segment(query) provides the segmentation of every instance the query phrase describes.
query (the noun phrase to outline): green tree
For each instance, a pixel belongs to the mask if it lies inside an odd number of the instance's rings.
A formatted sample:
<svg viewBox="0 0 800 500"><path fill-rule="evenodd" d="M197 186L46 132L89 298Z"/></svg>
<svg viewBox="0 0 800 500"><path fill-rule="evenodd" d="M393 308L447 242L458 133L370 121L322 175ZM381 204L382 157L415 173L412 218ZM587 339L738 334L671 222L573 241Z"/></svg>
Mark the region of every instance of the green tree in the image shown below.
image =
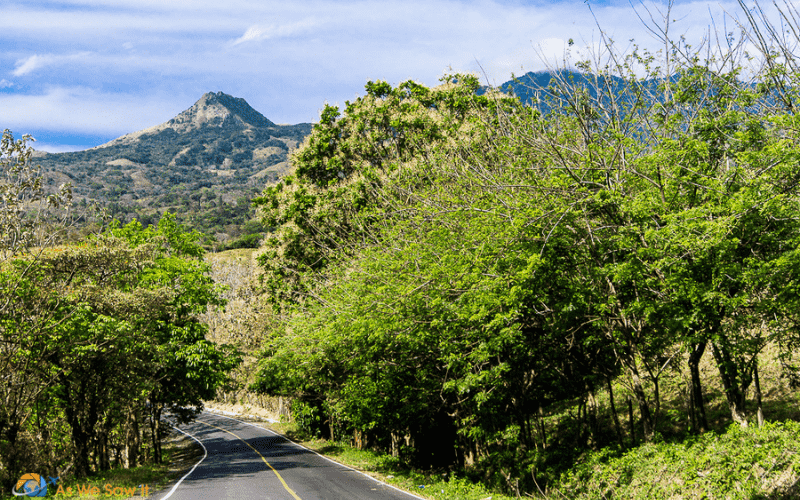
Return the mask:
<svg viewBox="0 0 800 500"><path fill-rule="evenodd" d="M388 124L397 116L362 100L343 115L327 107L321 124L296 155L298 177L267 192L260 201L268 223L276 229L262 256L268 288L285 313L264 343L258 388L303 400L306 421L329 425L331 435L354 430L395 451L401 435L417 436L416 457L433 464L439 459L475 462L513 492L535 467L571 460L588 446L608 445L610 438L598 429L595 392L619 379L635 399L645 441L656 440L662 427L661 376L688 361L691 431L708 429L698 362L710 349L732 420L747 426L746 393L758 378L758 355L769 342L780 344L789 375L796 371L797 242L799 234L797 120L785 95L798 85L778 56L764 49L767 65L745 82L744 45L730 42L711 49L668 38L669 12L664 26L652 30L663 35L664 53L653 54L636 48L623 58L607 40L608 60L576 63L585 73L557 72L536 108L524 108L503 98L458 94L466 108L445 115L419 91L419 101L443 134L408 143L408 129ZM556 403L577 405L575 426L563 424L549 439L540 416ZM391 102L392 87L370 84L367 92L378 104ZM360 133L377 129L389 132L366 142ZM621 425L611 402L618 443L623 444ZM438 442L437 449L425 449L421 442Z"/></svg>
<svg viewBox="0 0 800 500"><path fill-rule="evenodd" d="M6 334L16 334L18 359L25 361L29 388L38 396L19 406L31 416L53 420L38 430L48 434L38 445L51 452L53 444L68 440L73 474L81 477L93 470L110 468L112 444L126 449L122 465L129 467L139 464L141 450L147 447L150 459L160 462L161 416L165 408L201 405L226 381L226 373L238 363L238 353L225 346L218 346L205 339L207 328L198 318L210 306L222 305L219 289L207 275L209 268L203 261L197 233L186 233L168 213L156 227L143 228L135 221L127 225L112 224L108 231L84 242L40 252L35 261L25 256L6 262L3 275L18 285L13 308L1 316ZM150 444L142 441L146 419L150 424ZM55 470L63 466L64 456L47 465ZM48 311L45 317L29 321L40 309ZM23 421L19 431L27 430Z"/></svg>
<svg viewBox="0 0 800 500"><path fill-rule="evenodd" d="M32 295L28 285L33 264L21 266L13 264L13 260L26 254L28 262L33 262L48 247L56 243L70 223L68 210L71 198L69 186L61 186L55 194L48 194L43 185L40 169L31 162L32 149L27 143L32 139L27 135L16 141L9 130L5 130L0 141L0 346L0 370L5 375L0 390L0 468L0 480L7 487L25 464L26 458L22 452L25 444L19 441L32 415L35 402L42 398L43 387L35 383L40 374L36 364L45 353L35 347L43 344L29 341L31 337L40 338L47 335L47 325L53 314L53 304L38 297L32 302L23 303L18 297Z"/></svg>
<svg viewBox="0 0 800 500"><path fill-rule="evenodd" d="M445 145L459 137L474 134L472 123L492 118L494 110L519 104L492 94L477 97L478 79L468 75L455 75L443 78L443 84L431 89L411 81L403 82L395 88L384 82L369 82L366 86L366 95L346 104L343 112L333 106L326 105L312 133L291 158L296 173L267 188L253 203L259 208L264 225L273 229L263 241L259 261L264 271L262 279L276 306L301 302L316 286L313 276L363 244L372 240L371 231L377 220L360 215L368 209L386 204L380 187L389 179L408 175L408 189L431 181L417 175L414 166L438 144Z"/></svg>

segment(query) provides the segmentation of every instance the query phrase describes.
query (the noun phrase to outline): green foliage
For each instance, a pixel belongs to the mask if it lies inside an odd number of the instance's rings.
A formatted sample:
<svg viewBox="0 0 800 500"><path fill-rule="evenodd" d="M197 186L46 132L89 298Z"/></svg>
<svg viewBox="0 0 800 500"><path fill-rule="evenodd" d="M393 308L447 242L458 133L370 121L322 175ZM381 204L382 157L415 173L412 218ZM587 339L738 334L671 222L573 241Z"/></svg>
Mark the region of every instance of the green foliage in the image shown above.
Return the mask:
<svg viewBox="0 0 800 500"><path fill-rule="evenodd" d="M746 408L754 391L761 419L758 357L768 345L777 345L788 377L797 383L796 367L800 214L797 119L784 90L798 85L794 63L763 49L769 68L745 81L746 70L732 61L747 60L742 44L702 53L682 39L665 41L669 54L652 54L636 47L626 55L617 54L611 41L606 63L575 62L582 72L553 72L533 110L492 91L479 96L476 79L456 74L434 90L408 81L398 86L369 82L364 96L341 110L327 105L311 135L293 157L297 174L266 190L258 201L265 224L275 229L264 241L260 259L266 292L278 319L264 342L256 388L265 392L300 398L322 412L315 423L391 451L400 459L426 466L466 465L488 481L518 495L555 484L558 474L591 449L612 449L601 460L622 460L609 484L598 484L594 469L568 483L595 485L573 494L600 495L641 496L646 489L632 466L659 453L677 453L661 440L671 414L659 389L666 376L683 376L687 418L672 435L709 429L700 363L706 352L712 359L730 420L745 428L754 417ZM735 490L730 471L760 454L714 463L722 472L701 489ZM627 400L629 429L622 428L619 408L610 405L617 378ZM659 495L691 491L690 477L681 477ZM608 422L600 423L599 391L608 392ZM753 482L741 496L768 494ZM625 455L641 435L646 446Z"/></svg>
<svg viewBox="0 0 800 500"><path fill-rule="evenodd" d="M472 134L472 122L489 116L497 109L515 107L515 101L491 95L477 96L478 80L473 76L456 75L443 79L444 85L431 89L411 81L402 83L395 89L384 82L367 84L367 95L345 105L344 111L327 105L312 133L291 158L296 173L267 188L254 202L259 208L264 225L275 230L264 239L260 261L264 271L263 281L277 309L302 301L310 289L309 276L350 254L353 249L372 239L371 230L377 219L363 215L373 208L386 205L389 201L382 199L382 186L391 179L409 175L407 182L425 184L434 181L418 175L413 166L419 158L424 158L437 144L446 147L459 136Z"/></svg>
<svg viewBox="0 0 800 500"><path fill-rule="evenodd" d="M291 405L291 412L293 419L297 426L298 431L309 437L319 437L321 434L321 413L320 408L311 405L298 399L294 399Z"/></svg>
<svg viewBox="0 0 800 500"><path fill-rule="evenodd" d="M763 428L744 429L737 425L732 426L723 434L710 433L679 443L655 443L641 446L623 454L605 451L595 453L573 471L564 475L554 488L555 494L573 498L626 498L657 499L677 495L694 498L789 498L797 494L796 484L800 473L797 436L800 426L797 422L767 423Z"/></svg>
<svg viewBox="0 0 800 500"><path fill-rule="evenodd" d="M28 465L54 474L70 460L74 476L83 477L95 467L99 470L111 468L110 442L127 449L124 465L131 467L139 463L139 453L145 451L154 462L160 462L161 414L167 407L199 406L227 381L226 373L238 364L238 353L226 346L218 346L205 339L207 328L197 317L209 307L223 305L219 289L208 276L209 268L201 259L203 251L199 232L188 233L167 213L157 227L144 228L137 221L123 226L114 222L105 233L76 244L45 250L35 256L7 261L0 271L0 288L15 291L6 300L15 307L6 308L0 318L0 332L5 346L9 346L11 378L27 376L24 392L11 386L3 397L14 405L5 406L2 422L17 433L2 435L4 481L13 480L23 462L13 461L26 445L42 451L26 458ZM140 424L148 423L150 442L143 442Z"/></svg>
<svg viewBox="0 0 800 500"><path fill-rule="evenodd" d="M26 135L19 139L14 139L13 134L6 128L0 140L0 262L26 251L32 246L43 246L52 241L53 235L63 228L63 222L48 216L51 210L69 206L71 199L71 189L69 185L61 185L54 193L48 194L44 187L40 167L32 164L33 149L28 145L32 138Z"/></svg>

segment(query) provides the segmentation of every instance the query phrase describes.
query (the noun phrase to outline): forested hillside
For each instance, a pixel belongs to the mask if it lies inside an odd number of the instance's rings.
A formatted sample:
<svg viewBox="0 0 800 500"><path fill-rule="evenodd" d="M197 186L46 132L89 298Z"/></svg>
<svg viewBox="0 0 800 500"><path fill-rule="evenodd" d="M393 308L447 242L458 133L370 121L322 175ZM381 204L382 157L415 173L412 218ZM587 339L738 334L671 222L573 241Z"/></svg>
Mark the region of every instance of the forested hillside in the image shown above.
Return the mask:
<svg viewBox="0 0 800 500"><path fill-rule="evenodd" d="M277 125L253 109L242 99L219 92L206 94L191 107L166 123L121 137L101 146L82 151L54 154L36 153L36 162L42 166L47 186L53 188L64 183L70 183L75 201L82 205L96 201L107 208L111 215L123 221L136 219L145 224L156 223L165 209L177 214L180 221L223 242L243 235L263 232L264 228L244 228L253 215L250 200L264 185L274 181L288 170L287 156L310 132L311 124Z"/></svg>

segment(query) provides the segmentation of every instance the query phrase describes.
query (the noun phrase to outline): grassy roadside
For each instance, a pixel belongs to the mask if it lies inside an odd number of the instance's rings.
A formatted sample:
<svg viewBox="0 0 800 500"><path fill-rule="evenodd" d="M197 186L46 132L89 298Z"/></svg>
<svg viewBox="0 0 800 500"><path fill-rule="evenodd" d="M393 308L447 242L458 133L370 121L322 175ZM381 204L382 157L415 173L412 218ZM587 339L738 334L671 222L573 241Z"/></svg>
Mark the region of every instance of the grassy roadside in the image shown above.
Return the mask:
<svg viewBox="0 0 800 500"><path fill-rule="evenodd" d="M202 449L191 439L177 432L173 431L163 444L164 463L157 465L151 464L129 469L115 469L102 472L80 480L74 479L58 482L56 486L48 485L47 497L79 499L83 500L104 499L142 499L159 491L190 469L203 455ZM1 492L0 496L2 500L17 498L9 492Z"/></svg>
<svg viewBox="0 0 800 500"><path fill-rule="evenodd" d="M721 498L735 500L771 500L800 498L800 422L767 422L761 429L754 425L745 429L733 424L724 432L710 432L679 441L642 444L623 453L609 448L587 454L585 462L576 465L545 495L538 498L547 499L659 499ZM510 500L514 497L490 491L463 478L449 478L444 474L427 473L407 469L390 456L369 451L357 450L348 444L304 437L291 423L260 424L272 429L309 448L390 484L428 499L445 500Z"/></svg>
<svg viewBox="0 0 800 500"><path fill-rule="evenodd" d="M269 423L240 414L237 419L257 425L281 434L293 441L336 461L400 489L410 492L422 498L434 500L512 500L513 497L486 490L483 486L475 484L464 478L448 477L447 473L421 471L409 469L389 455L368 450L359 450L347 443L311 438L298 431L294 423Z"/></svg>
<svg viewBox="0 0 800 500"><path fill-rule="evenodd" d="M747 406L753 419L746 430L730 424L730 415L714 361L708 352L700 365L710 431L697 436L687 430L688 412L685 360L678 360L674 369L664 372L660 378L661 409L656 440L643 444L638 407L632 407L636 433L631 435L630 417L624 413L624 402L633 398L622 377L614 382L613 388L622 422L622 448L610 438L594 449L585 442L564 440L558 444L564 462L535 469L537 484L546 490L544 495L533 491L522 492L523 497L549 499L691 499L695 498L756 500L800 498L800 394L783 375L776 348L770 344L759 357L766 425L760 429L754 419L755 402L751 391ZM270 428L320 453L400 488L430 499L500 500L514 497L496 493L466 480L429 472L409 470L392 457L370 451L359 451L346 444L303 436L292 423L268 424L250 419L254 423ZM563 407L553 407L543 421L549 434L573 426L575 436L583 436L574 415L576 402L565 402ZM597 417L602 437L613 436L614 420L606 391L597 391ZM271 411L242 404L225 410L266 415Z"/></svg>
<svg viewBox="0 0 800 500"><path fill-rule="evenodd" d="M582 499L611 498L661 499L668 498L716 498L749 500L786 499L800 498L800 423L792 421L768 422L761 428L754 426L743 428L734 423L723 433L711 432L676 442L657 442L640 445L625 452L609 449L591 453L586 461L577 465L561 478L558 488L558 498Z"/></svg>

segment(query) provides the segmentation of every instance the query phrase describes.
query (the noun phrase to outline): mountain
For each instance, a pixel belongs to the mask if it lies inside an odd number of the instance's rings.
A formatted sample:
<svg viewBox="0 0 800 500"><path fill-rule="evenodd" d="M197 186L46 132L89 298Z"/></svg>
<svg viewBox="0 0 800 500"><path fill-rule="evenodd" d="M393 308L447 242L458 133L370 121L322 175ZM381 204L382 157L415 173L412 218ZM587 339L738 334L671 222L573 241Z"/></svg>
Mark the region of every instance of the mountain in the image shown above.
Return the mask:
<svg viewBox="0 0 800 500"><path fill-rule="evenodd" d="M188 134L206 127L217 127L236 130L242 130L262 128L274 128L276 125L254 109L243 99L230 96L221 92L213 93L209 92L201 97L194 105L167 122L144 130L125 135L98 147L100 148L117 145L130 144L138 140L144 135L150 135L157 134L167 129L173 130L179 134Z"/></svg>
<svg viewBox="0 0 800 500"><path fill-rule="evenodd" d="M102 145L84 151L50 154L38 152L36 160L42 167L47 183L56 186L66 181L73 185L73 197L79 201L96 201L111 208L112 214L125 220L135 216L140 219L157 218L165 210L196 213L226 205L236 207L242 203L249 205L249 199L288 170L288 156L311 131L312 124L282 125L275 124L250 106L245 100L220 92L211 92L204 95L192 106L165 123L120 137ZM217 224L198 224L194 227L209 232L220 232Z"/></svg>
<svg viewBox="0 0 800 500"><path fill-rule="evenodd" d="M675 84L683 77L678 72L668 78L653 78L632 82L615 75L595 75L566 69L562 70L530 72L506 82L498 87L502 91L518 97L524 104L537 107L546 114L552 105L562 99L552 92L554 88L559 90L582 88L593 98L600 97L600 101L605 102L612 96L619 102L630 104L640 100L653 103L660 102L664 97L662 86L668 82ZM744 84L754 90L755 86L751 84ZM707 82L705 89L710 90Z"/></svg>
<svg viewBox="0 0 800 500"><path fill-rule="evenodd" d="M551 97L550 88L557 85L557 81L568 82L572 86L585 88L592 97L597 97L598 86L609 89L616 95L622 94L626 89L626 82L621 78L613 75L607 76L596 76L565 69L565 70L529 72L500 85L499 89L505 92L519 97L522 102L528 105L534 105L540 108L547 109L547 99ZM654 80L646 85L654 90L658 83Z"/></svg>

